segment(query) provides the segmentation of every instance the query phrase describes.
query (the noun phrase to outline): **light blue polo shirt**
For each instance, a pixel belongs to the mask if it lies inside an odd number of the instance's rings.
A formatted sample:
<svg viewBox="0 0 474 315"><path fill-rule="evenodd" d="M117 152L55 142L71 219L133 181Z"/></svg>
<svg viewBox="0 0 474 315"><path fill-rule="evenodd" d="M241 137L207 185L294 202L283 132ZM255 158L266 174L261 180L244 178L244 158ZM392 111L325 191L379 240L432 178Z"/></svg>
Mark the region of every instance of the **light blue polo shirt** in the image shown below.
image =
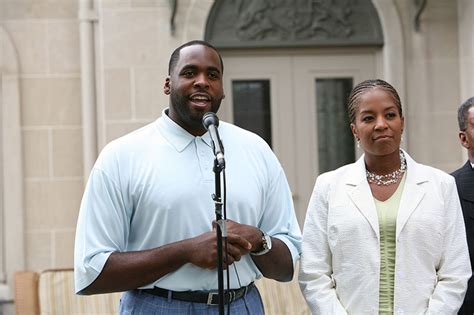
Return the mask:
<svg viewBox="0 0 474 315"><path fill-rule="evenodd" d="M102 151L90 175L82 200L75 239L75 291L79 292L88 286L97 278L111 253L150 249L181 240L191 238L212 230L212 222L215 218L215 207L211 195L215 192L213 166L214 160L209 133L197 138L179 126L164 113L153 123L109 143ZM225 150L227 190L227 218L245 224L256 226L282 241L288 246L295 263L298 258L301 248L301 233L295 215L289 187L283 169L268 145L258 136L231 124L220 122L219 131ZM175 291L198 290L214 290L218 288L216 270L203 269L191 264L186 264L177 270L141 288L158 287ZM230 268L230 287L235 288L247 285L262 275L248 254L247 255L235 263L240 285L234 267Z"/></svg>

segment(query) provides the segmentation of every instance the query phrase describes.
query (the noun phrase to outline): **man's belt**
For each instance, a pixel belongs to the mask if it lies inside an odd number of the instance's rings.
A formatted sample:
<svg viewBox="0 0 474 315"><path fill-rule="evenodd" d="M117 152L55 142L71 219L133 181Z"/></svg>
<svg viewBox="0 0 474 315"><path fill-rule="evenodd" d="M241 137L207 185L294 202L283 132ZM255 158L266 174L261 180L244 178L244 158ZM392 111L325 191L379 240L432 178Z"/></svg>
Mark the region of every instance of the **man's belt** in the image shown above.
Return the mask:
<svg viewBox="0 0 474 315"><path fill-rule="evenodd" d="M219 296L218 292L192 291L172 291L156 287L152 289L144 289L138 290L152 295L178 300L196 303L205 303L209 305L219 305ZM224 292L224 303L228 304L242 297L243 297L255 287L253 282L248 286L230 290Z"/></svg>

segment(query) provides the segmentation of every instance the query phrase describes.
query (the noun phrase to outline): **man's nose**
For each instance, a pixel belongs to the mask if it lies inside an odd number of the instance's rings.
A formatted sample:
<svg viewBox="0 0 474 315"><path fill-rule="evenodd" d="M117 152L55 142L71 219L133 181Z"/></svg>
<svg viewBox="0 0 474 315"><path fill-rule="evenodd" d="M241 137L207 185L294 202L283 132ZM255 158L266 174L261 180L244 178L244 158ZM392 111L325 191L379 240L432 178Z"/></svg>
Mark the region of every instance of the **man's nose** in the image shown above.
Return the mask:
<svg viewBox="0 0 474 315"><path fill-rule="evenodd" d="M196 75L194 84L196 87L203 88L207 88L209 87L209 83L207 75L205 73L201 73L201 74Z"/></svg>

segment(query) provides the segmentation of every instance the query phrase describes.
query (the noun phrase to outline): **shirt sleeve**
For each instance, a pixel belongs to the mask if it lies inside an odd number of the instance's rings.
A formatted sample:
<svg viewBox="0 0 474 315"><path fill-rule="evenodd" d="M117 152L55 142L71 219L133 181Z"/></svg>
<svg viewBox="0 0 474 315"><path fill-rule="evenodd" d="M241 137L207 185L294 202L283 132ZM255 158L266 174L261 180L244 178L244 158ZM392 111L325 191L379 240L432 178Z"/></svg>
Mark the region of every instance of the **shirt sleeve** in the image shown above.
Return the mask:
<svg viewBox="0 0 474 315"><path fill-rule="evenodd" d="M279 167L275 177L269 184L269 189L266 195L265 210L259 227L271 236L279 239L287 246L291 254L294 266L299 257L300 257L302 237L300 228L298 223L296 217L290 190L286 177L282 168Z"/></svg>
<svg viewBox="0 0 474 315"><path fill-rule="evenodd" d="M318 177L309 203L303 233L302 255L300 263L299 280L300 286L304 296L313 314L347 314L344 308L338 299L335 288L335 284L332 277L332 255L329 247L327 235L328 201L327 196L328 196L329 184L325 182L325 175Z"/></svg>
<svg viewBox="0 0 474 315"><path fill-rule="evenodd" d="M129 233L128 226L129 217L126 212L127 207L124 203L118 184L114 182L106 172L98 168L94 168L91 173L82 200L79 215L76 232L74 259L75 290L78 294L95 280L102 270L108 258L112 252L123 251L126 247L127 234Z"/></svg>

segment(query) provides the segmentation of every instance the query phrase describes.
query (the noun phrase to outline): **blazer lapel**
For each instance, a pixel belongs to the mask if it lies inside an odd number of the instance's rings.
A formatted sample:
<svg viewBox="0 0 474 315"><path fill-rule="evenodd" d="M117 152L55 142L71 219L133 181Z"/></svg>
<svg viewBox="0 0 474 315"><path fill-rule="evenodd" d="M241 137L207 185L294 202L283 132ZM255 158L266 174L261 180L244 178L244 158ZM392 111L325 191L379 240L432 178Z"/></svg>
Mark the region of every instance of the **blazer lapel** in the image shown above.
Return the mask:
<svg viewBox="0 0 474 315"><path fill-rule="evenodd" d="M379 233L379 226L377 213L371 191L366 178L364 156L362 156L353 166L354 168L345 179L347 192L351 200L357 208L366 219L376 234L378 239L380 238Z"/></svg>
<svg viewBox="0 0 474 315"><path fill-rule="evenodd" d="M396 231L396 237L398 238L400 234L412 213L417 207L423 198L425 194L425 190L422 184L428 180L426 176L422 173L414 160L404 151L407 162L407 170L405 184L399 207L397 218Z"/></svg>

